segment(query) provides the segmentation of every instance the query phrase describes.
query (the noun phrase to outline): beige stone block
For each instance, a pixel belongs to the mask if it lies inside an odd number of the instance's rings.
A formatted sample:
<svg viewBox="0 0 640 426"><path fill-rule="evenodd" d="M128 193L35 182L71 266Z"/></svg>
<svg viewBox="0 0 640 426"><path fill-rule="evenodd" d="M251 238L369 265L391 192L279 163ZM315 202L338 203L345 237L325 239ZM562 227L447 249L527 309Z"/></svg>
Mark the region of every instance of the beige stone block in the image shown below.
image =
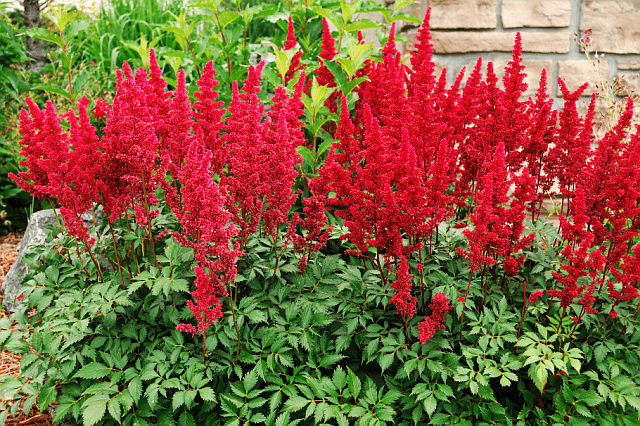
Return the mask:
<svg viewBox="0 0 640 426"><path fill-rule="evenodd" d="M568 27L571 23L571 0L503 0L501 14L503 28L530 27Z"/></svg>
<svg viewBox="0 0 640 426"><path fill-rule="evenodd" d="M617 61L617 65L619 69L626 69L624 70L633 69L640 69L640 59L618 59Z"/></svg>
<svg viewBox="0 0 640 426"><path fill-rule="evenodd" d="M580 30L593 29L591 49L599 52L640 54L640 0L585 0L582 2L581 13Z"/></svg>
<svg viewBox="0 0 640 426"><path fill-rule="evenodd" d="M434 70L434 75L435 75L437 79L440 75L443 69L447 68L448 70L448 67L446 63L440 61L434 60L435 69ZM407 50L407 53L403 54L402 57L403 63L408 66L409 69L413 69L410 60L410 52L409 54Z"/></svg>
<svg viewBox="0 0 640 426"><path fill-rule="evenodd" d="M595 92L600 83L600 78L604 79L604 84L608 83L609 69L608 62L604 61L600 62L597 69L588 61L586 60L570 60L558 61L558 77L563 79L567 87L570 91L574 91L586 82L590 84L583 93L583 96L590 95ZM556 96L563 96L559 86Z"/></svg>
<svg viewBox="0 0 640 426"><path fill-rule="evenodd" d="M476 52L490 52L494 51L509 52L513 50L516 32L443 32L433 31L432 36L432 43L434 47L434 52L442 54ZM549 53L569 53L571 36L569 32L523 32L522 36L523 52ZM415 34L409 41L410 44L415 42Z"/></svg>
<svg viewBox="0 0 640 426"><path fill-rule="evenodd" d="M455 29L462 28L477 29L486 28L491 29L497 27L497 0L427 0L420 3L426 3L428 7L431 7L431 15L430 24L432 29ZM425 14L423 14L418 18L423 19Z"/></svg>
<svg viewBox="0 0 640 426"><path fill-rule="evenodd" d="M551 94L553 60L523 60L522 63L525 67L524 71L526 75L524 81L527 85L527 88L523 94L521 99L526 99L530 97L534 97L539 87L542 70L546 69L546 74L547 94ZM504 89L503 81L505 69L512 58L506 56L490 60L483 60L482 66L483 80L486 79L487 62L492 61L494 71L499 80L498 87ZM476 64L476 60L464 64L465 69L465 75L463 79L463 85L471 74ZM456 75L460 72L461 68Z"/></svg>
<svg viewBox="0 0 640 426"><path fill-rule="evenodd" d="M636 96L640 96L640 74L636 73L622 73L618 72L614 78L616 94L622 97Z"/></svg>

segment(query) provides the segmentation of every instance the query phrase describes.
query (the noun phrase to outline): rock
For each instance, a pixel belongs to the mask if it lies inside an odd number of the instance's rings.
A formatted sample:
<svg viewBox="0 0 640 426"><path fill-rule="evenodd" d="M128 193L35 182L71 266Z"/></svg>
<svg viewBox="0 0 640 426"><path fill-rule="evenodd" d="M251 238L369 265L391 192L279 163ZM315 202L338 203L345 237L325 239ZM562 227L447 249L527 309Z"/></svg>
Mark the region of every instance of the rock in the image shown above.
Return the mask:
<svg viewBox="0 0 640 426"><path fill-rule="evenodd" d="M583 32L588 29L592 29L590 51L626 54L640 54L640 18L640 0L583 0L581 8L581 17L579 29Z"/></svg>
<svg viewBox="0 0 640 426"><path fill-rule="evenodd" d="M617 65L619 69L623 69L627 70L640 69L640 59L617 59Z"/></svg>
<svg viewBox="0 0 640 426"><path fill-rule="evenodd" d="M574 91L587 81L589 85L583 93L583 96L588 96L595 92L600 83L599 73L605 84L609 84L609 69L608 62L603 60L599 63L597 72L593 65L588 60L566 60L562 61L558 61L558 77L564 79L566 85L569 90ZM563 96L558 86L556 96Z"/></svg>
<svg viewBox="0 0 640 426"><path fill-rule="evenodd" d="M24 256L33 252L32 246L43 244L50 231L43 227L49 225L58 226L54 212L50 209L34 213L29 220L28 225L20 245L19 252L15 262L13 263L6 276L1 289L4 296L3 307L9 311L14 311L18 303L16 299L21 292L22 281L28 272L28 267L23 261ZM93 216L91 212L86 212L81 217L87 227L93 228L94 224L93 220ZM102 221L101 217L102 206L96 207L96 223L99 227Z"/></svg>
<svg viewBox="0 0 640 426"><path fill-rule="evenodd" d="M428 5L431 9L430 27L433 29L455 29L459 28L490 29L495 29L497 26L497 0L429 0ZM424 13L417 18L424 19Z"/></svg>
<svg viewBox="0 0 640 426"><path fill-rule="evenodd" d="M438 31L433 31L431 41L434 47L434 53L442 54L476 52L512 52L516 36L516 32L489 32L455 31L446 32ZM571 38L569 32L522 32L522 38L523 52L552 53L568 53L570 49ZM415 33L408 36L408 43L415 43Z"/></svg>
<svg viewBox="0 0 640 426"><path fill-rule="evenodd" d="M503 0L501 13L502 23L504 28L530 27L566 27L570 26L571 20L571 0Z"/></svg>

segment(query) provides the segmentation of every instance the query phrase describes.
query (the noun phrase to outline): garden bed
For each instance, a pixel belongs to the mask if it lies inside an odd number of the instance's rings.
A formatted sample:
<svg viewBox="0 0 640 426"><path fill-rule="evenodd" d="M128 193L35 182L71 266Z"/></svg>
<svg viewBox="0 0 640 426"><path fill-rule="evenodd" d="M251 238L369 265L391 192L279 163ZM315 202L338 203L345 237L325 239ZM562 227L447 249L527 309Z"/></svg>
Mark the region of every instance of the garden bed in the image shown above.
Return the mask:
<svg viewBox="0 0 640 426"><path fill-rule="evenodd" d="M19 232L0 237L0 286L4 282L4 278L17 257L20 245L24 232ZM27 425L36 426L47 426L52 425L52 418L50 413L41 414L36 406L30 410L29 415L22 413L15 418L9 418L5 424L8 426ZM12 353L8 350L0 352L0 375L9 375L19 377L20 373L20 362L23 357L19 354ZM10 313L0 308L0 318L9 317ZM2 306L3 297L0 293L0 306Z"/></svg>

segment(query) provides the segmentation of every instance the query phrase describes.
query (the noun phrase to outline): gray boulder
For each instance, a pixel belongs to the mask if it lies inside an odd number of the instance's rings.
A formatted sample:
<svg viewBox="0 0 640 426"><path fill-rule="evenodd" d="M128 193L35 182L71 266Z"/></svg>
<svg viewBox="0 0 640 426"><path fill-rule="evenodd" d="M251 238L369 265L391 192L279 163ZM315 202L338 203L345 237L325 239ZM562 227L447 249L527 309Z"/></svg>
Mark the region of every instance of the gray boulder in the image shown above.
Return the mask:
<svg viewBox="0 0 640 426"><path fill-rule="evenodd" d="M34 213L29 220L25 233L20 245L19 252L15 261L8 272L2 285L1 290L4 297L3 306L7 311L14 311L19 303L16 299L21 292L22 282L28 271L28 265L23 262L23 258L28 254L33 252L32 246L36 246L44 243L50 231L44 227L48 225L58 226L55 215L52 209L48 209ZM82 215L81 217L87 227L94 228L93 213L89 212ZM99 227L101 223L101 216L102 206L96 208L96 223Z"/></svg>

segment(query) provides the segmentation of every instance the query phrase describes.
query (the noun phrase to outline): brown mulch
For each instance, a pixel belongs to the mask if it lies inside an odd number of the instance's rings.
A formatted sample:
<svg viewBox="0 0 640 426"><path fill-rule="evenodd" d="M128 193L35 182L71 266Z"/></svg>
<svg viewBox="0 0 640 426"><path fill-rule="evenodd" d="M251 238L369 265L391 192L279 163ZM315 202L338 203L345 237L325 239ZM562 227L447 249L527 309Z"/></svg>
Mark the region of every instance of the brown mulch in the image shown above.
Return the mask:
<svg viewBox="0 0 640 426"><path fill-rule="evenodd" d="M3 282L6 275L17 256L20 242L24 233L12 233L5 236L0 236L0 286ZM16 426L20 425L39 426L52 426L52 410L48 409L46 413L41 413L38 409L35 405L26 416L21 407L18 409L17 416L13 419L10 414L4 426ZM21 356L5 350L0 353L0 376L5 375L10 375L18 377L20 374L20 365ZM0 293L0 318L8 317L11 315L2 308L2 296ZM15 402L21 404L25 400Z"/></svg>

